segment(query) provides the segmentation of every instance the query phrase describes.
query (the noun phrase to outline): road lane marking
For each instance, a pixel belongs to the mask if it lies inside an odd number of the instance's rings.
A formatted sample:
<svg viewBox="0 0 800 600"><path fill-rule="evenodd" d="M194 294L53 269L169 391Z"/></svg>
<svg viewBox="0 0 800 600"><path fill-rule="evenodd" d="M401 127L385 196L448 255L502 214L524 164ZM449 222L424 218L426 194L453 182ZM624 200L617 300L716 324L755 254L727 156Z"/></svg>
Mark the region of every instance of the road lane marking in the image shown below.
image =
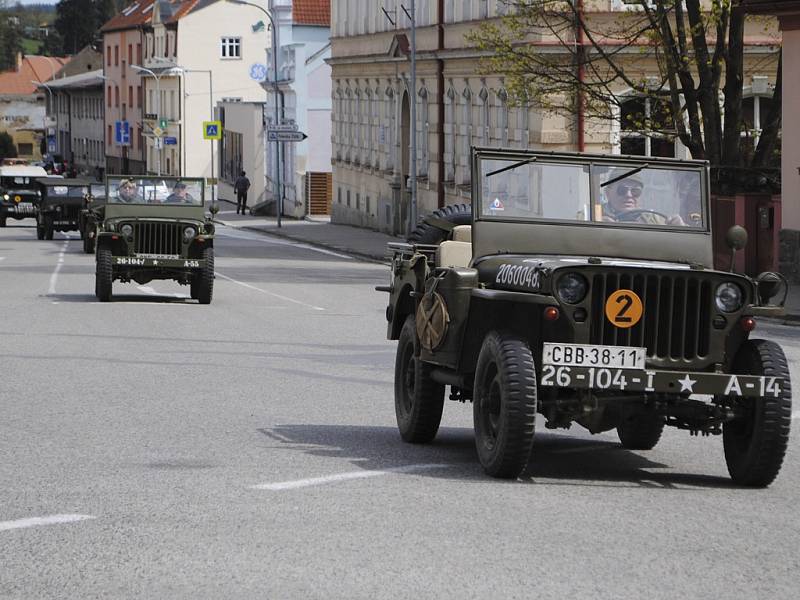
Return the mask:
<svg viewBox="0 0 800 600"><path fill-rule="evenodd" d="M325 311L325 308L305 303L301 301L268 291L234 279L222 274L218 271L216 271L215 276L258 292L296 304L319 311Z"/></svg>
<svg viewBox="0 0 800 600"><path fill-rule="evenodd" d="M63 266L64 262L64 256L67 249L69 245L69 237L64 243L60 252L58 256L57 264L53 273L50 279L50 283L48 293L51 296L56 294L56 284L58 277L60 271Z"/></svg>
<svg viewBox="0 0 800 600"><path fill-rule="evenodd" d="M221 237L225 237L242 240L255 241L271 245L286 246L291 246L312 251L331 256L348 260L356 260L354 257L344 254L339 253L326 249L306 244L292 240L280 239L271 238L271 234L259 235L241 235L239 231L233 228L240 235L233 235L229 232L218 231L217 235Z"/></svg>
<svg viewBox="0 0 800 600"><path fill-rule="evenodd" d="M392 468L381 470L366 470L341 473L333 475L273 483L253 485L249 489L276 491L281 491L328 484L336 483L344 481L382 476L397 473L407 473L427 470L444 468L452 466L444 464L419 464Z"/></svg>
<svg viewBox="0 0 800 600"><path fill-rule="evenodd" d="M88 515L72 514L61 514L42 517L36 517L0 522L0 531L10 530L30 527L70 523L86 520L95 519L96 517Z"/></svg>

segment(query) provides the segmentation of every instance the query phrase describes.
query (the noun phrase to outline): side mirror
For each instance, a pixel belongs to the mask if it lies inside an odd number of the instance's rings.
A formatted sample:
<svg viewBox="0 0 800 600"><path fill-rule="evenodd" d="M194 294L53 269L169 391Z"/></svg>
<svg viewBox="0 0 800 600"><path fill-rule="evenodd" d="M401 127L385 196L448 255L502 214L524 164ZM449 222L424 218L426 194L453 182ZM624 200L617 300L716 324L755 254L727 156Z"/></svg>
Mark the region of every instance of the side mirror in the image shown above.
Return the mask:
<svg viewBox="0 0 800 600"><path fill-rule="evenodd" d="M220 209L219 204L215 202L211 204L209 209L212 215L215 215L219 213Z"/></svg>
<svg viewBox="0 0 800 600"><path fill-rule="evenodd" d="M756 279L756 284L759 302L763 306L784 306L788 293L788 283L785 277L779 273L771 272L762 272ZM777 303L769 302L780 294L781 298Z"/></svg>
<svg viewBox="0 0 800 600"><path fill-rule="evenodd" d="M741 226L737 225L733 225L727 232L725 237L726 243L731 250L731 255L730 272L734 272L735 260L735 255L737 251L742 249L746 246L748 239L747 231Z"/></svg>

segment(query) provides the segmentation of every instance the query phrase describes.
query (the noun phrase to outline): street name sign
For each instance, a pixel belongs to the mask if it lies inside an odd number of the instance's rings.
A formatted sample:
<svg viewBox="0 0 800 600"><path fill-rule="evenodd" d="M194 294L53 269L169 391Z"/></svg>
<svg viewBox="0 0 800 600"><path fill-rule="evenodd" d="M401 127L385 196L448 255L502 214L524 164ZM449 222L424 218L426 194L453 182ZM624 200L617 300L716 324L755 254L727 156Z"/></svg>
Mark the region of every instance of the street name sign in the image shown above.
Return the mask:
<svg viewBox="0 0 800 600"><path fill-rule="evenodd" d="M287 123L285 124L271 124L267 126L267 132L296 132L300 129L296 123Z"/></svg>
<svg viewBox="0 0 800 600"><path fill-rule="evenodd" d="M309 137L303 132L293 132L269 131L268 129L267 134L268 141L273 142L301 142Z"/></svg>
<svg viewBox="0 0 800 600"><path fill-rule="evenodd" d="M220 121L203 121L203 135L204 139L211 140L220 140L222 136L222 125Z"/></svg>
<svg viewBox="0 0 800 600"><path fill-rule="evenodd" d="M177 137L171 136L165 136L163 139L165 145L177 145Z"/></svg>

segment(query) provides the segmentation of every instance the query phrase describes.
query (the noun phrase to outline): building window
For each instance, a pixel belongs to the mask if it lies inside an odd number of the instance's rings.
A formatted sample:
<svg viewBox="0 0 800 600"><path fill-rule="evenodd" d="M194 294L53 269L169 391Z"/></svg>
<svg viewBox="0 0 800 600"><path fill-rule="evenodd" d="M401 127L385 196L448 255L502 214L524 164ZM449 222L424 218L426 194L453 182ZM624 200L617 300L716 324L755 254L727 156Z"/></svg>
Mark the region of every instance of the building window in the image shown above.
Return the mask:
<svg viewBox="0 0 800 600"><path fill-rule="evenodd" d="M133 87L129 85L128 92L128 106L132 107L134 106L133 91Z"/></svg>
<svg viewBox="0 0 800 600"><path fill-rule="evenodd" d="M115 106L119 108L120 100L120 96L119 87L115 86Z"/></svg>
<svg viewBox="0 0 800 600"><path fill-rule="evenodd" d="M111 66L111 48L109 45L107 48L106 46L107 64L109 66Z"/></svg>
<svg viewBox="0 0 800 600"><path fill-rule="evenodd" d="M241 37L223 37L221 40L221 58L241 58Z"/></svg>
<svg viewBox="0 0 800 600"><path fill-rule="evenodd" d="M455 104L456 94L454 89L450 87L447 92L446 97L444 130L445 134L445 166L444 181L450 182L454 181L456 163L455 158L456 154L455 139L456 126L455 119Z"/></svg>
<svg viewBox="0 0 800 600"><path fill-rule="evenodd" d="M666 157L675 158L675 136L669 133L672 128L672 120L668 101L657 98L643 97L631 97L620 102L621 131L620 138L620 153L627 155Z"/></svg>
<svg viewBox="0 0 800 600"><path fill-rule="evenodd" d="M114 65L117 66L119 65L119 46L115 46L114 49Z"/></svg>
<svg viewBox="0 0 800 600"><path fill-rule="evenodd" d="M498 121L497 125L500 135L500 142L502 147L508 147L509 135L508 129L509 125L509 118L508 95L505 89L501 89L497 94L497 98L499 102L499 110L497 115Z"/></svg>
<svg viewBox="0 0 800 600"><path fill-rule="evenodd" d="M428 94L427 89L423 86L418 93L419 99L418 106L419 110L418 121L418 146L420 150L418 159L417 172L421 177L428 177L429 149L429 111Z"/></svg>
<svg viewBox="0 0 800 600"><path fill-rule="evenodd" d="M489 145L490 131L490 118L489 95L488 91L484 86L479 93L479 97L481 102L480 107L480 127L481 141L482 145L487 146Z"/></svg>

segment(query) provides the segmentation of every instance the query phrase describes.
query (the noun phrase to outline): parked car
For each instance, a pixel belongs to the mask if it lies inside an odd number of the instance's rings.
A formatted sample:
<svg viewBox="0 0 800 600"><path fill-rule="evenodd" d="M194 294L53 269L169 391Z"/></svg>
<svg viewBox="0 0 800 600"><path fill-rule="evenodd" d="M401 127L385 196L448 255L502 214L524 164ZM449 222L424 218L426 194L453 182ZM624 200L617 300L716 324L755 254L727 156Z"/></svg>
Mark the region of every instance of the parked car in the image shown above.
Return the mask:
<svg viewBox="0 0 800 600"><path fill-rule="evenodd" d="M789 285L778 273L764 273L756 278L714 269L709 197L709 170L706 162L634 157L512 151L478 148L472 154L472 206L460 205L439 210L420 224L406 244L390 244L392 260L387 311L388 337L398 341L395 369L395 410L401 438L419 444L434 439L441 419L446 385L453 400L472 401L477 456L488 475L517 478L531 458L537 412L545 418L547 428L568 428L576 422L594 434L615 429L624 448L647 451L657 444L666 425L701 435L722 435L726 464L734 483L749 486L767 486L777 477L786 452L792 413L790 375L785 354L776 342L750 338L758 316L781 316ZM732 255L746 244L746 231L736 226L726 234Z"/></svg>
<svg viewBox="0 0 800 600"><path fill-rule="evenodd" d="M37 238L51 240L55 231L75 231L79 229L79 220L85 197L89 194L89 182L81 179L69 179L50 177L36 179L39 188L40 198L36 215L37 225Z"/></svg>
<svg viewBox="0 0 800 600"><path fill-rule="evenodd" d="M40 196L36 181L40 177L46 177L47 173L43 168L25 165L1 165L0 170L0 227L5 227L9 217L18 220L30 217L35 217Z"/></svg>
<svg viewBox="0 0 800 600"><path fill-rule="evenodd" d="M105 203L96 228L96 295L101 302L112 300L112 285L114 281L146 283L156 279L176 280L180 285L190 285L191 297L204 305L212 301L214 274L214 227L211 216L206 214L203 179L193 178L121 176L110 176L106 178ZM212 214L218 210L218 206L211 206ZM163 197L164 190L172 190L167 196Z"/></svg>

